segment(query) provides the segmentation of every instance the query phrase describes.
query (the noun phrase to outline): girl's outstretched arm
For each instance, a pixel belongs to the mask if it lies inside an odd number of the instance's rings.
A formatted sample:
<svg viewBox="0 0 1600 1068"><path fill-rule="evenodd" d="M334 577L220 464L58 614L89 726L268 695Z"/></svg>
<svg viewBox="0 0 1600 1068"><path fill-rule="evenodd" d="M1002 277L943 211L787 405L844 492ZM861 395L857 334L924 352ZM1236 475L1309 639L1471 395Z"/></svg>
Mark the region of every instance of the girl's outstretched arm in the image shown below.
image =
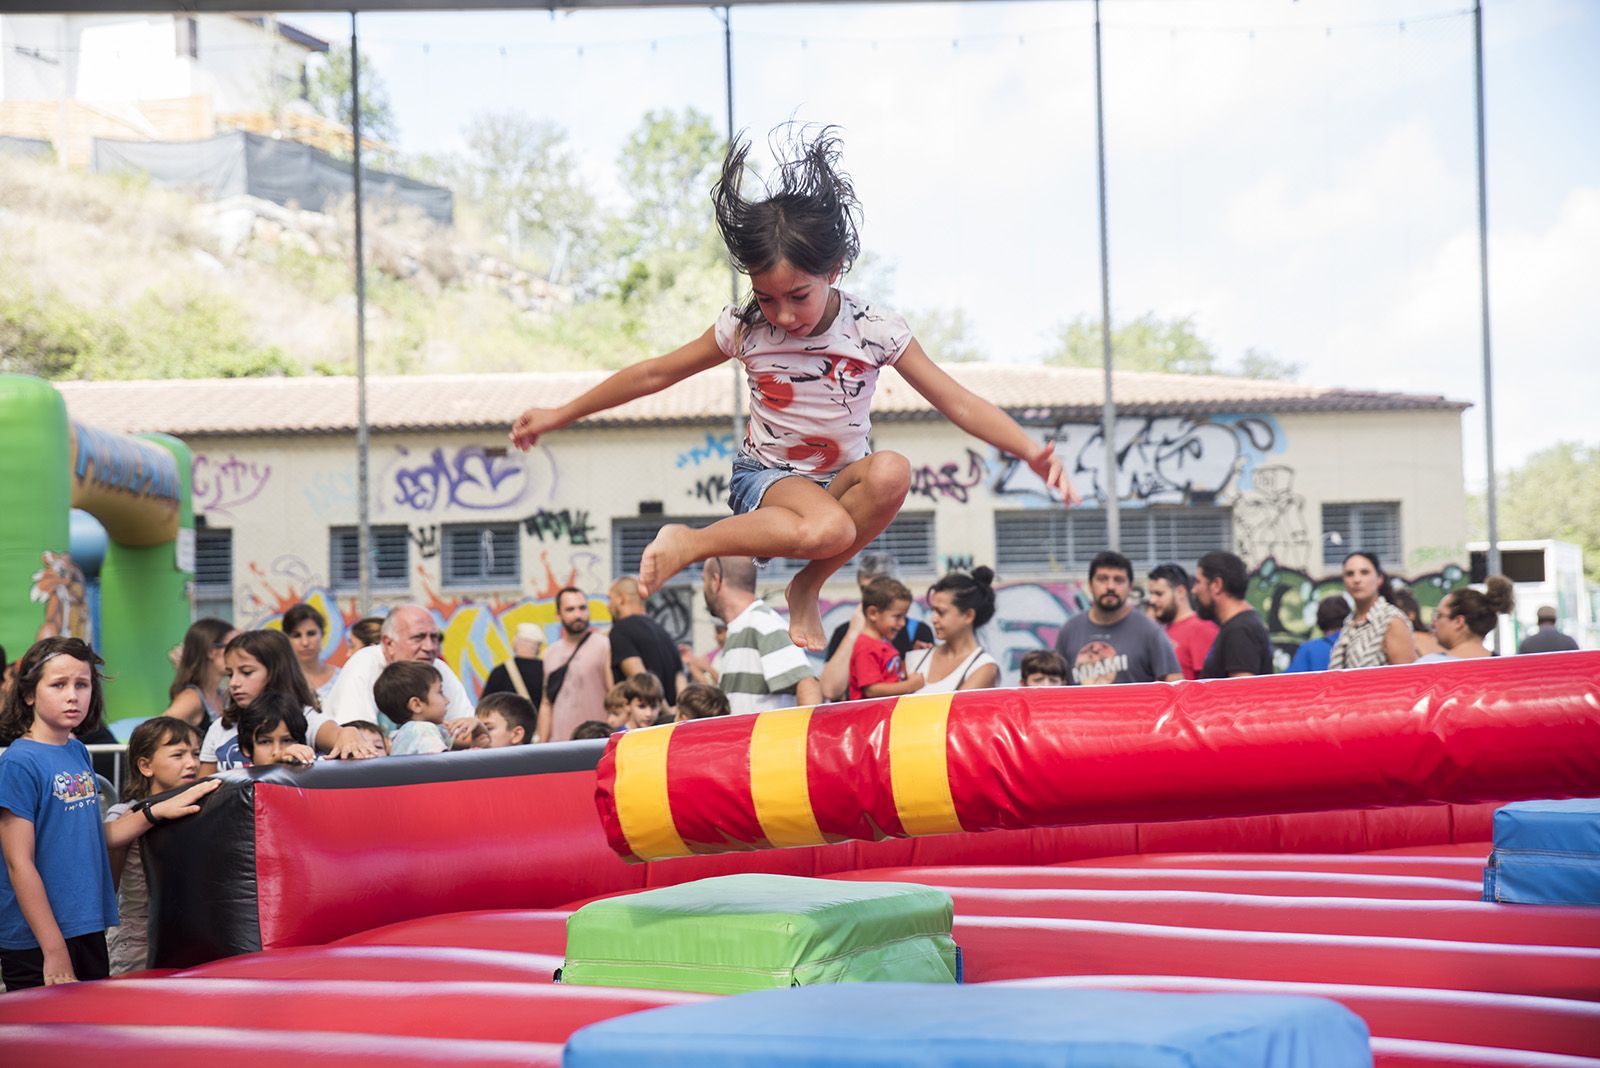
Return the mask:
<svg viewBox="0 0 1600 1068"><path fill-rule="evenodd" d="M1068 507L1080 500L1054 451L1054 443L1042 444L1035 441L1008 415L991 403L962 386L930 359L914 338L895 364L897 371L934 407L964 431L1011 455L1023 460L1048 486L1058 491Z"/></svg>
<svg viewBox="0 0 1600 1068"><path fill-rule="evenodd" d="M613 374L596 386L558 409L530 408L517 418L509 437L517 448L526 450L536 444L542 434L564 427L589 415L616 407L640 397L658 392L699 372L718 365L728 359L716 342L714 328L709 328L702 336L670 353L632 365Z"/></svg>

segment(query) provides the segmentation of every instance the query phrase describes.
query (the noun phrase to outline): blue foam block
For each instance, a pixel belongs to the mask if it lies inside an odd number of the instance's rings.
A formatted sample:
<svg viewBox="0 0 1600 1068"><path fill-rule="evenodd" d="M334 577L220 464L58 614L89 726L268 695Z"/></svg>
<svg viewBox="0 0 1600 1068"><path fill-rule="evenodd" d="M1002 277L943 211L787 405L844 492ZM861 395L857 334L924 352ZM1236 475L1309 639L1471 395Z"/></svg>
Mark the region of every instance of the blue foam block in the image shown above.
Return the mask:
<svg viewBox="0 0 1600 1068"><path fill-rule="evenodd" d="M1484 900L1506 903L1584 905L1600 905L1600 799L1575 799L1571 800L1524 802L1506 805L1496 811L1493 820L1493 849L1484 873Z"/></svg>
<svg viewBox="0 0 1600 1068"><path fill-rule="evenodd" d="M1300 996L1160 993L1137 991L864 983L769 990L620 1016L579 1030L571 1036L563 1056L563 1068L791 1068L814 1066L833 1068L1177 1068L1363 1068L1372 1064L1367 1027L1359 1017L1333 1000Z"/></svg>

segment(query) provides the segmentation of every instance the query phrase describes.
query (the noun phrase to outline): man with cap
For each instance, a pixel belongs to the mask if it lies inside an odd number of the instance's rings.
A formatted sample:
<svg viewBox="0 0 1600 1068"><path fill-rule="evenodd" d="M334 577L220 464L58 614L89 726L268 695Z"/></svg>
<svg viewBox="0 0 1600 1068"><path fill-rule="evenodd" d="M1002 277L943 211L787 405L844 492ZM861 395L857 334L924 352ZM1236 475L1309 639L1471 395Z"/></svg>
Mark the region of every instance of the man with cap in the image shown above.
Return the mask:
<svg viewBox="0 0 1600 1068"><path fill-rule="evenodd" d="M533 623L519 623L515 629L512 646L513 658L493 668L482 690L482 696L502 692L514 692L528 700L536 711L539 707L543 693L543 664L541 656L544 641L542 627Z"/></svg>
<svg viewBox="0 0 1600 1068"><path fill-rule="evenodd" d="M1523 640L1518 647L1518 652L1522 654L1567 651L1575 651L1580 647L1574 638L1556 629L1557 613L1553 606L1545 605L1538 608L1536 616L1538 629Z"/></svg>

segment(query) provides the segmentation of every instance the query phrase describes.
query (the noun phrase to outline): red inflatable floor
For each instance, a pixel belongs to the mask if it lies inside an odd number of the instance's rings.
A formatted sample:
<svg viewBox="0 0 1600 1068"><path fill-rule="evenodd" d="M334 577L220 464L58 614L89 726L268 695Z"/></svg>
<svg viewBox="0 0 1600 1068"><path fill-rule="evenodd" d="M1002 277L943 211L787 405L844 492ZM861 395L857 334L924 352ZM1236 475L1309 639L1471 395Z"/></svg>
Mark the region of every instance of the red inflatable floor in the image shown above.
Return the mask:
<svg viewBox="0 0 1600 1068"><path fill-rule="evenodd" d="M1386 1066L1600 1064L1600 910L1484 904L1472 890L1486 844L1353 854L1145 854L1048 866L898 867L839 873L838 878L913 881L950 890L969 981L1165 990L1306 993L1335 998L1362 1016L1372 1030L1375 1063ZM555 1065L572 1030L612 1016L695 999L698 995L560 986L550 981L564 951L566 910L508 910L441 915L381 927L322 946L279 949L221 960L182 971L0 997L0 1051L7 1066L58 1065L66 1048L87 1061L134 1068L215 1058L231 1065Z"/></svg>

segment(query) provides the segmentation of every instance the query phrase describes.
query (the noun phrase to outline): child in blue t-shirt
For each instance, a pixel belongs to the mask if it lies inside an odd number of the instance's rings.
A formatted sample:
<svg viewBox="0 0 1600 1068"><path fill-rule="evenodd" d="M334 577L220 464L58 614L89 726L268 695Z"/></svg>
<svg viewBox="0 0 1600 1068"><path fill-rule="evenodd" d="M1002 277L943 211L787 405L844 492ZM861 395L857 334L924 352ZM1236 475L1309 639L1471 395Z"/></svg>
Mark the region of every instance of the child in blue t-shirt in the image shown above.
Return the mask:
<svg viewBox="0 0 1600 1068"><path fill-rule="evenodd" d="M212 780L153 804L146 798L115 822L101 824L97 782L87 748L72 735L73 727L104 712L98 655L79 638L49 638L37 643L16 663L14 683L0 711L0 790L0 849L5 854L0 876L0 975L8 991L108 976L109 966L105 931L119 922L107 847L122 850L155 824L197 812L200 800L220 784Z"/></svg>
<svg viewBox="0 0 1600 1068"><path fill-rule="evenodd" d="M374 700L380 711L399 726L390 739L392 756L441 753L452 749L451 737L442 724L448 709L448 699L442 694L442 676L434 666L413 661L398 661L385 667L374 683Z"/></svg>

